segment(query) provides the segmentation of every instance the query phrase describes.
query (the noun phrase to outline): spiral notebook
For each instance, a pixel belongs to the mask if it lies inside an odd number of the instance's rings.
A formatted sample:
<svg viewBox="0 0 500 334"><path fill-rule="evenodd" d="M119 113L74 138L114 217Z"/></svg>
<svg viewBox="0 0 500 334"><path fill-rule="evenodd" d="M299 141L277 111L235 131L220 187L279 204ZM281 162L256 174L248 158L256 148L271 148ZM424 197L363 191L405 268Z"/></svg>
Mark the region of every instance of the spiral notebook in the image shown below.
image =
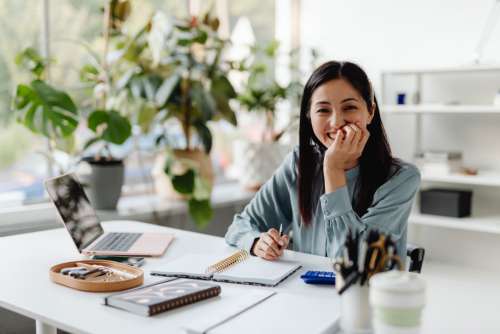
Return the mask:
<svg viewBox="0 0 500 334"><path fill-rule="evenodd" d="M269 286L275 286L299 269L302 266L294 262L281 259L276 261L269 261L253 256L249 256L248 252L244 250L240 250L232 255L221 259L221 255L207 254L189 254L164 265L162 269L150 271L152 275L180 277L235 283Z"/></svg>
<svg viewBox="0 0 500 334"><path fill-rule="evenodd" d="M105 305L118 308L141 315L150 316L176 308L197 302L206 299L217 296L221 293L221 289L219 285L212 283L174 278L144 286L131 290L114 294L104 298Z"/></svg>

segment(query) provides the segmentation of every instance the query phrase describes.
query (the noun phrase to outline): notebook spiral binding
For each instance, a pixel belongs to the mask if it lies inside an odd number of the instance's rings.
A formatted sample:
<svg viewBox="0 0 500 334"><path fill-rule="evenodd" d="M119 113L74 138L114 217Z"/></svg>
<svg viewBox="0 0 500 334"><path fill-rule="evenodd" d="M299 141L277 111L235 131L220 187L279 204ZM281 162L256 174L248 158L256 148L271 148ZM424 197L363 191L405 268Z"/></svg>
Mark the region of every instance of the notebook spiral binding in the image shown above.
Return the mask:
<svg viewBox="0 0 500 334"><path fill-rule="evenodd" d="M244 260L249 256L249 253L245 250L240 250L234 254L214 264L209 266L206 271L207 273L211 274L216 272L220 272L231 266Z"/></svg>

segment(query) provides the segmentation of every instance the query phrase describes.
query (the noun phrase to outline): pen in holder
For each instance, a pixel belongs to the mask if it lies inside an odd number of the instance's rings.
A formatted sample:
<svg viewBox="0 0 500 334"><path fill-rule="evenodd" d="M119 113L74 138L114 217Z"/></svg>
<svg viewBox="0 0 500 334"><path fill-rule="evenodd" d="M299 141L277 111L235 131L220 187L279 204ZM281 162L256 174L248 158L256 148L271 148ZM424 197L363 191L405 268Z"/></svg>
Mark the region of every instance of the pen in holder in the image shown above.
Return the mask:
<svg viewBox="0 0 500 334"><path fill-rule="evenodd" d="M341 307L341 328L344 333L372 333L371 311L369 301L369 291L368 280L376 273L396 268L402 270L402 264L396 252L396 246L389 236L387 236L375 230L371 230L362 237L362 233L354 233L348 232L342 249L342 256L335 261L334 268L336 273L337 281L336 287L340 295Z"/></svg>

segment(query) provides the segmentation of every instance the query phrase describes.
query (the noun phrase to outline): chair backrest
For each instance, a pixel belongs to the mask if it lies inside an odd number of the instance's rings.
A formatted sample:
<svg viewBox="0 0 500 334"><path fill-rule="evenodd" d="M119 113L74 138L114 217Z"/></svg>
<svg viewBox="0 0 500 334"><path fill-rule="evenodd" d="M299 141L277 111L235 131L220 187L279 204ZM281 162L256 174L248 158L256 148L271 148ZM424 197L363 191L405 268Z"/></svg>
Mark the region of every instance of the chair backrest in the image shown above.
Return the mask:
<svg viewBox="0 0 500 334"><path fill-rule="evenodd" d="M424 248L417 245L408 243L407 246L407 256L409 260L409 262L408 271L420 273L422 269L425 254L425 250Z"/></svg>

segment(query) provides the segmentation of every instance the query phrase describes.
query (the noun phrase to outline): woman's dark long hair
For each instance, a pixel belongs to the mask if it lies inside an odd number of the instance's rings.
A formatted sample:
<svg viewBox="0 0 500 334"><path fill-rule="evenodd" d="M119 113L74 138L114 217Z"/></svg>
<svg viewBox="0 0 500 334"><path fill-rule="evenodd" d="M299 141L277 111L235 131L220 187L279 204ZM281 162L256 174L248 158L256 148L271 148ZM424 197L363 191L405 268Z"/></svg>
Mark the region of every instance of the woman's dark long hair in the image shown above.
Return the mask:
<svg viewBox="0 0 500 334"><path fill-rule="evenodd" d="M353 202L353 208L359 217L363 216L372 202L375 191L391 177L391 169L395 166L394 173L399 167L398 161L392 157L391 151L381 119L379 107L371 84L365 72L356 64L348 62L329 61L317 68L306 83L302 97L300 114L298 180L299 203L300 211L303 223L307 225L311 222L313 213L317 206L318 196L314 196L316 182L314 182L318 169L323 163L324 152L326 148L314 135L309 114L313 92L320 86L329 81L337 79L344 79L359 93L366 103L368 110L372 111L372 103L375 104L374 113L371 123L367 126L370 136L359 161L359 176L355 188ZM319 168L320 174L323 168Z"/></svg>

